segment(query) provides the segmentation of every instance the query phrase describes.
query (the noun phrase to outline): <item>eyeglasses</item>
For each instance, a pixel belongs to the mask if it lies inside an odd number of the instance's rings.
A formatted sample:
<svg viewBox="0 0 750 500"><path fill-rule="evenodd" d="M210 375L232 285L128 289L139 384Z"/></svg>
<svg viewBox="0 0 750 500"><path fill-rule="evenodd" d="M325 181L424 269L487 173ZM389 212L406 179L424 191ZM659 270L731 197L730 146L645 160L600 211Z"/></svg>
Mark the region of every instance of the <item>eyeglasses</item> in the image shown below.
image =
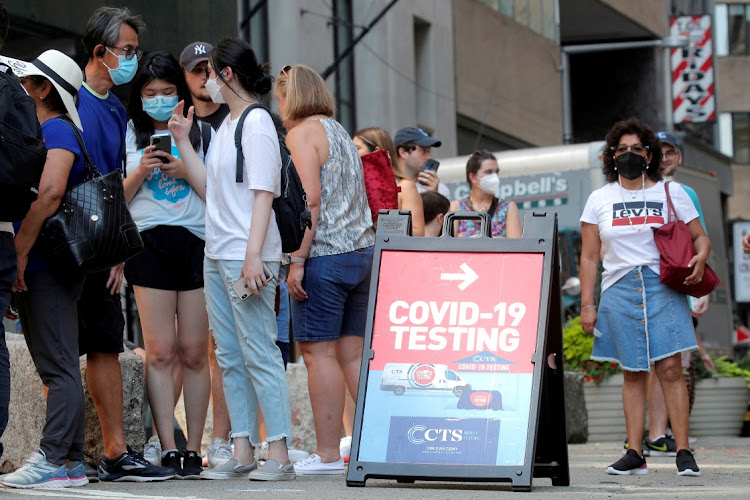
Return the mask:
<svg viewBox="0 0 750 500"><path fill-rule="evenodd" d="M127 60L132 60L135 56L139 61L143 54L142 50L112 46L108 47L114 49L123 51L124 55Z"/></svg>
<svg viewBox="0 0 750 500"><path fill-rule="evenodd" d="M636 144L631 146L623 145L622 144L615 147L611 147L610 149L615 152L616 155L620 155L626 153L627 151L631 151L638 155L642 155L646 154L648 150L648 146L644 146L640 144Z"/></svg>
<svg viewBox="0 0 750 500"><path fill-rule="evenodd" d="M665 153L663 153L663 158L671 160L675 158L676 158L679 153L676 151L669 151Z"/></svg>

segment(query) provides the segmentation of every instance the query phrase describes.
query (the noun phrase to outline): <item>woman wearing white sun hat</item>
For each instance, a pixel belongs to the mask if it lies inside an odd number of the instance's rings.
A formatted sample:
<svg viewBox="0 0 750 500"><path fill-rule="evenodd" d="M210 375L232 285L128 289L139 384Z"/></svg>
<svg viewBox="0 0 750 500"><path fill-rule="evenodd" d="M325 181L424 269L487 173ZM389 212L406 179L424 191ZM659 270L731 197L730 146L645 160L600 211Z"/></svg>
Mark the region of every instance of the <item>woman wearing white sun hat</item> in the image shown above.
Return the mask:
<svg viewBox="0 0 750 500"><path fill-rule="evenodd" d="M37 111L48 153L40 183L38 197L22 222L16 224L15 244L18 256L18 276L14 286L24 333L32 356L43 383L48 389L46 419L39 450L32 453L23 468L3 477L0 482L6 486L23 488L81 486L88 483L83 467L84 422L84 400L79 368L77 303L84 281L84 276L66 273L64 280L53 262L46 261L38 252L35 243L45 220L56 213L65 190L84 181L84 159L73 128L82 129L74 101L82 82L81 70L71 58L56 50L48 50L31 62L1 58L20 78L23 86L36 103Z"/></svg>

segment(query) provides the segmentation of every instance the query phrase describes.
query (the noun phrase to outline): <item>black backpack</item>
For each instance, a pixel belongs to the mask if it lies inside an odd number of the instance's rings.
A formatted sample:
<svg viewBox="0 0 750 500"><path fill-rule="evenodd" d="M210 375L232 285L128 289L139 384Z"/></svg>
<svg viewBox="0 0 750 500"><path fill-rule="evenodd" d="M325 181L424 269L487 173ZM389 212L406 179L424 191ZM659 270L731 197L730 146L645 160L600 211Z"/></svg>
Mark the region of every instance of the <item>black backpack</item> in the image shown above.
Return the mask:
<svg viewBox="0 0 750 500"><path fill-rule="evenodd" d="M282 253L292 253L300 248L306 228L312 228L311 215L307 207L306 194L291 157L290 152L281 136L278 136L282 164L281 173L281 195L273 200L273 207L281 237ZM235 133L235 145L237 150L236 179L237 184L243 182L243 171L244 157L241 143L243 126L246 117L251 110L258 108L265 110L270 116L270 111L264 106L260 104L253 104L244 110L240 117Z"/></svg>
<svg viewBox="0 0 750 500"><path fill-rule="evenodd" d="M46 149L42 136L34 101L24 90L19 80L4 64L0 71L0 221L22 221L31 205L37 198L39 183L46 159Z"/></svg>

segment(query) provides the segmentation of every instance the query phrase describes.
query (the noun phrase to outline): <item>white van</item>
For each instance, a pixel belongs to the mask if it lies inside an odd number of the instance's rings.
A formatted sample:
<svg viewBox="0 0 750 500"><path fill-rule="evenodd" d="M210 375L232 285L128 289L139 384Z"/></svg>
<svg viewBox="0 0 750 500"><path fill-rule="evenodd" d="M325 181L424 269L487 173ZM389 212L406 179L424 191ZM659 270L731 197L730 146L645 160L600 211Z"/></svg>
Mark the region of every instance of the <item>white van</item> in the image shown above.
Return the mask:
<svg viewBox="0 0 750 500"><path fill-rule="evenodd" d="M380 389L386 391L392 391L397 395L403 395L406 390L451 391L457 397L472 387L454 371L449 369L446 365L434 364L386 363L382 375Z"/></svg>

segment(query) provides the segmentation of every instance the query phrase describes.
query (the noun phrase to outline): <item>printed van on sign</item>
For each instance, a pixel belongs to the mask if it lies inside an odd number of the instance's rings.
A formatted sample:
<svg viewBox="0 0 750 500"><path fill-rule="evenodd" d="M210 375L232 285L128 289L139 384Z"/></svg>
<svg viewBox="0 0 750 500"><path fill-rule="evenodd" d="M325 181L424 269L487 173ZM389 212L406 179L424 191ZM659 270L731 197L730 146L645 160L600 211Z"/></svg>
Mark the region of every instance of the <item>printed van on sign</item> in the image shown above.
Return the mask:
<svg viewBox="0 0 750 500"><path fill-rule="evenodd" d="M403 395L407 390L440 391L451 391L456 397L460 397L463 392L471 389L471 386L454 371L449 369L447 365L431 364L385 363L380 388L384 391L391 391L398 395Z"/></svg>

